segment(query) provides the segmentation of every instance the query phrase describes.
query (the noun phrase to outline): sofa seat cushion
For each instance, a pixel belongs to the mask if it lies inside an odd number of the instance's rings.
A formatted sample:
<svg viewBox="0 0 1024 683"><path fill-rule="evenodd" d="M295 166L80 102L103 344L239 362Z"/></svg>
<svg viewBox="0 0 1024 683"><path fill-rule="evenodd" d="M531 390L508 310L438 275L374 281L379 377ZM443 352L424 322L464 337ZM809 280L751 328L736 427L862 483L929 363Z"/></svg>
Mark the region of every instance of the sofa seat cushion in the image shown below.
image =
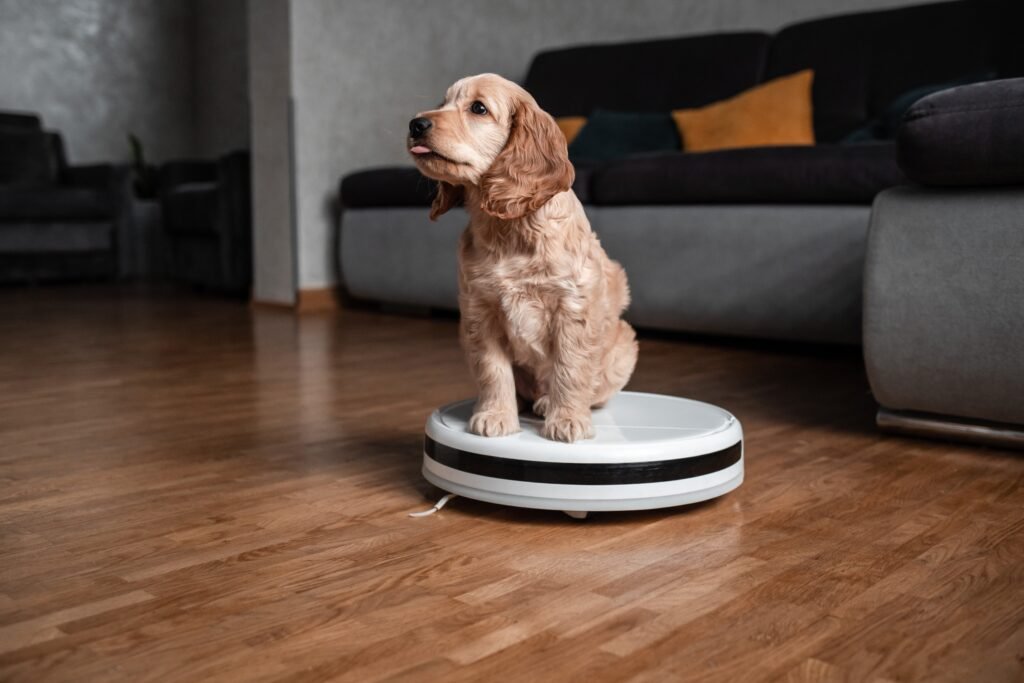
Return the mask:
<svg viewBox="0 0 1024 683"><path fill-rule="evenodd" d="M164 194L162 200L165 229L169 232L180 234L206 234L213 233L217 222L218 200L220 185L215 182L194 182L180 184Z"/></svg>
<svg viewBox="0 0 1024 683"><path fill-rule="evenodd" d="M436 190L436 182L425 177L414 167L384 167L355 172L344 177L341 184L340 195L342 207L350 208L393 207L429 207ZM584 204L588 201L590 176L596 165L582 162L575 164L576 178L573 189Z"/></svg>
<svg viewBox="0 0 1024 683"><path fill-rule="evenodd" d="M114 209L105 192L92 189L52 186L50 187L0 187L0 221L56 221L99 220L113 218Z"/></svg>
<svg viewBox="0 0 1024 683"><path fill-rule="evenodd" d="M935 93L917 101L906 114L898 136L898 156L901 167L912 180L925 185L952 186L1024 185L1024 77L962 86Z"/></svg>
<svg viewBox="0 0 1024 683"><path fill-rule="evenodd" d="M894 146L888 143L852 146L833 145L747 148L700 153L689 153L645 156L609 163L594 173L590 188L592 203L607 205L636 205L752 203L870 204L879 191L904 182L904 178L895 160Z"/></svg>
<svg viewBox="0 0 1024 683"><path fill-rule="evenodd" d="M114 227L110 220L72 221L53 220L51 221L13 221L0 223L0 254L43 254L95 252L109 252L114 246Z"/></svg>

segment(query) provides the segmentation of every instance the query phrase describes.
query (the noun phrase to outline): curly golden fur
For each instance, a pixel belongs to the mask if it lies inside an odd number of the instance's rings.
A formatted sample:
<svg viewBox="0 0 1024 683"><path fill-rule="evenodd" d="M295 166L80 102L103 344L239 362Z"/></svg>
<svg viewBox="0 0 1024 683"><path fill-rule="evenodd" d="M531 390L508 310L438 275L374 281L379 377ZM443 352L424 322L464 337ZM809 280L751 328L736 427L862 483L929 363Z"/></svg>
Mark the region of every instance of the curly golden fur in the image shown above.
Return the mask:
<svg viewBox="0 0 1024 683"><path fill-rule="evenodd" d="M633 329L620 317L630 301L624 269L605 254L571 188L574 177L564 138L553 119L520 86L491 73L461 79L449 88L441 107L418 114L411 124L421 123L406 142L421 173L440 182L430 215L434 220L462 200L471 218L459 246L460 337L480 393L468 428L479 435L500 436L519 431L517 395L530 403L533 411L544 418L544 436L566 442L593 437L591 408L601 406L627 383L634 369L638 349Z"/></svg>

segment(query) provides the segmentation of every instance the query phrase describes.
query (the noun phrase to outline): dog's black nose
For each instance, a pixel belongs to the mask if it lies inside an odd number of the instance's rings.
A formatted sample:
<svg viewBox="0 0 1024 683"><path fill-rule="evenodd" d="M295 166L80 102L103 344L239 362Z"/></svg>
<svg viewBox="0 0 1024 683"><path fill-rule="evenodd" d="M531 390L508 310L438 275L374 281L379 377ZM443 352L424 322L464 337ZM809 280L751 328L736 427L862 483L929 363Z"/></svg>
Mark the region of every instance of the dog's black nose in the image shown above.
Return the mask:
<svg viewBox="0 0 1024 683"><path fill-rule="evenodd" d="M422 137L432 125L432 122L428 119L424 117L417 117L410 121L409 126L410 136L414 139Z"/></svg>

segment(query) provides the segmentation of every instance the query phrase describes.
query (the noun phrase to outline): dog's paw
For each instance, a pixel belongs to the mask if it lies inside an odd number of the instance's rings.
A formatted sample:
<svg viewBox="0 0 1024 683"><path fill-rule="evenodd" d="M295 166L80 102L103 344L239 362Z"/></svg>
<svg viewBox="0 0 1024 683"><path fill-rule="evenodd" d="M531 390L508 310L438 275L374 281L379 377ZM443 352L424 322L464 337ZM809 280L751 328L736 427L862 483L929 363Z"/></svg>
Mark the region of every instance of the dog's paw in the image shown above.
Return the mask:
<svg viewBox="0 0 1024 683"><path fill-rule="evenodd" d="M532 412L539 417L544 417L546 416L550 406L550 400L548 396L542 396L533 402L532 407Z"/></svg>
<svg viewBox="0 0 1024 683"><path fill-rule="evenodd" d="M593 438L594 431L590 415L550 415L546 418L543 430L543 436L548 439L570 443L583 439Z"/></svg>
<svg viewBox="0 0 1024 683"><path fill-rule="evenodd" d="M475 434L489 437L506 436L520 431L518 416L514 413L507 413L495 411L484 411L473 414L468 424L469 431Z"/></svg>

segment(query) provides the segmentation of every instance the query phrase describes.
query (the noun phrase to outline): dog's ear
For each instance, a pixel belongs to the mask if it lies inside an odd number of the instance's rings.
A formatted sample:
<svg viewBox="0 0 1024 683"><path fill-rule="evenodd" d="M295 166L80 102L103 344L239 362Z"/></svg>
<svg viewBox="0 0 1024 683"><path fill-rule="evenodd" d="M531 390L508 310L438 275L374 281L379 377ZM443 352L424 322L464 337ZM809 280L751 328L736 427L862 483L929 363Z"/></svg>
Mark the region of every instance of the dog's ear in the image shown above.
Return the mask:
<svg viewBox="0 0 1024 683"><path fill-rule="evenodd" d="M448 211L454 206L462 202L463 198L463 187L454 185L440 180L437 185L437 190L433 200L429 216L431 221L436 221L437 218Z"/></svg>
<svg viewBox="0 0 1024 683"><path fill-rule="evenodd" d="M536 211L557 194L571 188L574 178L574 169L568 158L566 139L551 116L539 108L531 99L519 102L514 113L509 137L504 148L480 180L481 207L486 213L502 219L517 219Z"/></svg>

